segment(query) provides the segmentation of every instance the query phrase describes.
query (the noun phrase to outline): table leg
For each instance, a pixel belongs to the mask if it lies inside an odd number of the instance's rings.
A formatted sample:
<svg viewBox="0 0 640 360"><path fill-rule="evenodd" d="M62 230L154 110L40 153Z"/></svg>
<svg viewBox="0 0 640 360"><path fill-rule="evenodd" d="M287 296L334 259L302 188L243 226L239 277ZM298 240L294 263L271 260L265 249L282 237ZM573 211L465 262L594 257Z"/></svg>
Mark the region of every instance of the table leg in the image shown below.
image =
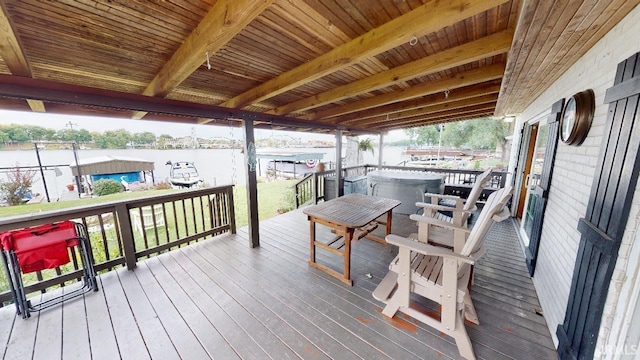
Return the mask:
<svg viewBox="0 0 640 360"><path fill-rule="evenodd" d="M386 231L386 235L387 235L391 234L392 224L392 210L390 210L387 212Z"/></svg>
<svg viewBox="0 0 640 360"><path fill-rule="evenodd" d="M309 217L310 231L310 263L314 263L316 262L315 251L315 240L316 230L315 232L316 227L315 220L313 217Z"/></svg>
<svg viewBox="0 0 640 360"><path fill-rule="evenodd" d="M345 280L350 282L350 264L351 242L353 237L355 229L353 228L345 228L345 249L343 254L344 258L344 267L343 274Z"/></svg>

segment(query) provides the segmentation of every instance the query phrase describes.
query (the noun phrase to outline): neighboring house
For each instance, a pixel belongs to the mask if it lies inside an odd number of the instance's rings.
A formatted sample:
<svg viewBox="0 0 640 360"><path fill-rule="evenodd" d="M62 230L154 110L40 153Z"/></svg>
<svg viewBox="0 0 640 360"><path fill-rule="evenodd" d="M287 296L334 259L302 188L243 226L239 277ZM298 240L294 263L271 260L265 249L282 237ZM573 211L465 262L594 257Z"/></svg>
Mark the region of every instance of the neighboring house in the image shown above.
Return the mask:
<svg viewBox="0 0 640 360"><path fill-rule="evenodd" d="M521 113L517 116L510 168L516 188L521 191L514 196L513 215L520 219L523 247L527 253L529 267L549 329L561 355L566 344L559 324L569 333L568 343L574 344L581 331L585 333L582 346L586 346L588 342L596 342L594 357L607 359L632 357L639 355L640 329L640 303L638 299L640 291L640 236L638 232L640 224L640 188L629 170L636 162L633 157L622 160L618 154L612 172L622 166L626 166L618 177L630 181L631 190L626 198L633 197L629 212L619 211L625 199L615 199L611 212L611 222L628 220L623 234L619 234L619 250L614 250L610 260L611 269L606 273L605 256L583 244L587 236L578 230L581 218L585 218L593 197L604 197L603 190L592 191L592 183L604 175L598 166L600 153L604 150L603 139L608 132L609 104L605 102L606 91L613 86L619 64L640 51L640 8L636 7ZM555 159L544 154L554 148L547 146L547 133L554 130L553 125L547 125L548 120L556 117L556 110L562 109L561 99L567 100L577 93L591 88L595 95L595 111L592 125L584 142L579 146L569 146L558 139ZM548 198L539 236L537 255L535 249L536 208L530 200L535 192L523 186L528 179L529 186L539 181L540 172L549 172L553 174L548 189ZM572 284L577 282L593 286L582 294L579 289L572 293ZM585 271L588 262L580 259L587 251L591 251L591 270ZM638 152L638 143L632 143L636 135L631 135L629 152ZM622 137L629 138L628 131L622 131L621 140L614 139L610 144L623 144ZM632 111L628 130L637 130L640 126L631 122L635 117ZM567 311L571 322L577 323L565 329ZM599 331L588 334L588 326L595 326ZM610 194L621 196L623 190L615 189ZM542 134L535 148L536 134Z"/></svg>

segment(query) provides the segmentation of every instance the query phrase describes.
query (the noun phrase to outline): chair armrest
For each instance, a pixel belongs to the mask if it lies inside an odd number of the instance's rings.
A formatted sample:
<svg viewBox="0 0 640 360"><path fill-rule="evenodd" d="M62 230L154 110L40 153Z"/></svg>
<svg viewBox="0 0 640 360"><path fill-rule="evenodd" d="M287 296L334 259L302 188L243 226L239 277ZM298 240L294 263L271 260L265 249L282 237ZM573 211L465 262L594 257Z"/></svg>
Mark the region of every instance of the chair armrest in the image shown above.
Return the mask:
<svg viewBox="0 0 640 360"><path fill-rule="evenodd" d="M396 235L390 233L385 239L387 243L406 248L412 251L426 255L435 256L452 259L474 265L474 259L466 256L461 255L441 247L438 247Z"/></svg>
<svg viewBox="0 0 640 360"><path fill-rule="evenodd" d="M453 200L457 202L459 201L463 203L465 202L465 199L462 198L458 196L452 195L448 195L433 193L424 193L424 197L437 198L442 199Z"/></svg>
<svg viewBox="0 0 640 360"><path fill-rule="evenodd" d="M416 206L437 211L439 210L444 211L457 212L468 213L472 213L476 210L475 206L471 209L466 210L461 208L457 208L446 206L432 204L420 202L416 202Z"/></svg>
<svg viewBox="0 0 640 360"><path fill-rule="evenodd" d="M422 222L427 224L445 228L457 231L461 231L466 233L470 233L471 231L470 229L454 225L454 224L434 218L415 214L411 214L410 217L411 220Z"/></svg>

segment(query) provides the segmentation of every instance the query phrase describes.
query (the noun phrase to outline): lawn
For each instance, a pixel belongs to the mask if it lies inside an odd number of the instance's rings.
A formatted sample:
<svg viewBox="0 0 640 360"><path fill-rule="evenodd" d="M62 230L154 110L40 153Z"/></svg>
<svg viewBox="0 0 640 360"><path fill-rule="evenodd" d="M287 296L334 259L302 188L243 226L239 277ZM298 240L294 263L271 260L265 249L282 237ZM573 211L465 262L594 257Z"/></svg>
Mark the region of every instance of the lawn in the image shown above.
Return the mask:
<svg viewBox="0 0 640 360"><path fill-rule="evenodd" d="M23 205L7 207L0 207L0 218L26 214L31 214L46 211L97 204L107 202L123 200L155 195L166 194L180 190L171 189L173 190L153 190L126 192L99 197L81 199L49 203ZM258 183L258 193L259 219L264 220L276 215L279 208L286 207L286 200L293 201L292 188L296 181L293 180ZM247 226L246 186L237 184L234 188L234 195L236 219L236 223L238 227Z"/></svg>

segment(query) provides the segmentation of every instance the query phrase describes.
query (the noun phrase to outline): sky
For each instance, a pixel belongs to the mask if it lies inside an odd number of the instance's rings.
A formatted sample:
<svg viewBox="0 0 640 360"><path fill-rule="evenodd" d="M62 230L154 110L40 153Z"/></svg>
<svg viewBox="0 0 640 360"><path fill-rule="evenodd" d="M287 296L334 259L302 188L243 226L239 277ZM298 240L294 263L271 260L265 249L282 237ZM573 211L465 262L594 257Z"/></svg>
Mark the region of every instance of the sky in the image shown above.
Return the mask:
<svg viewBox="0 0 640 360"><path fill-rule="evenodd" d="M175 123L115 118L108 118L41 113L0 110L0 124L12 124L33 125L60 130L72 125L74 129L85 129L89 131L98 131L102 132L109 130L125 129L131 133L138 133L149 131L157 135L168 134L174 137L190 136L193 128L198 138L214 138L219 137L241 139L242 135L241 129L221 126L180 124ZM336 138L332 135L299 132L277 131L256 129L255 137L259 139L273 136L278 137L287 137L300 138L304 141L309 140L321 140L330 141ZM385 136L385 141L392 141L404 138L403 131L393 131Z"/></svg>

